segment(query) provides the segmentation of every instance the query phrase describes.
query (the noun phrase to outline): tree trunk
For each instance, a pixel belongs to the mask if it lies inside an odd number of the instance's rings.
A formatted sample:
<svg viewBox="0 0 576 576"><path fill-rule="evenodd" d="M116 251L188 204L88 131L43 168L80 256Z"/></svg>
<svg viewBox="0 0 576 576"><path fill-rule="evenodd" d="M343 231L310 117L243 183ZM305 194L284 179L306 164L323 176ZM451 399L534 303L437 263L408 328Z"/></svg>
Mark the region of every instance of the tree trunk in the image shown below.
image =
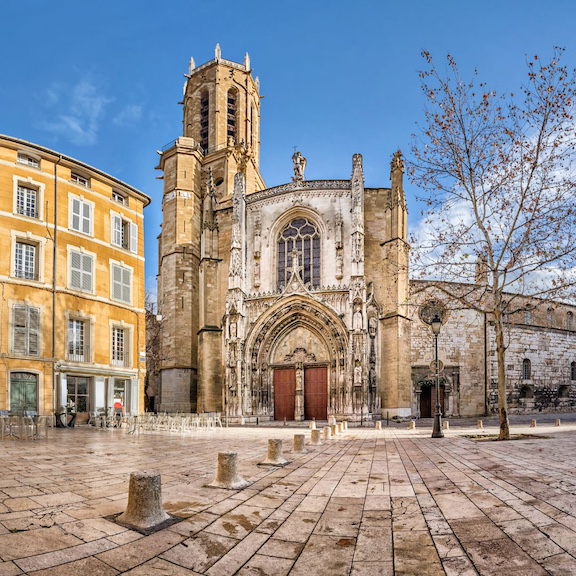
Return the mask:
<svg viewBox="0 0 576 576"><path fill-rule="evenodd" d="M498 407L500 431L499 432L498 440L510 440L510 434L507 401L506 379L505 372L505 348L502 317L501 312L497 311L494 315L494 319L496 335L497 366L498 370Z"/></svg>

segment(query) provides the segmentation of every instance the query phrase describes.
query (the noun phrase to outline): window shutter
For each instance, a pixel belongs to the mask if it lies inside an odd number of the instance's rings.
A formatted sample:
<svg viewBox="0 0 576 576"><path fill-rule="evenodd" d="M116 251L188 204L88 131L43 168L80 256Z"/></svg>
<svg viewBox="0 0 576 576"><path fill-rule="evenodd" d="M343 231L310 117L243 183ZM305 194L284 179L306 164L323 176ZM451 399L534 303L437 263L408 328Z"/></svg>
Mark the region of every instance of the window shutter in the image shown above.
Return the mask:
<svg viewBox="0 0 576 576"><path fill-rule="evenodd" d="M89 203L83 202L82 205L82 232L88 235L92 234L91 233L91 217L92 207Z"/></svg>
<svg viewBox="0 0 576 576"><path fill-rule="evenodd" d="M80 253L72 251L70 254L70 287L75 289L82 290L82 256Z"/></svg>
<svg viewBox="0 0 576 576"><path fill-rule="evenodd" d="M138 250L138 227L135 223L130 223L130 248L131 252L136 254Z"/></svg>
<svg viewBox="0 0 576 576"><path fill-rule="evenodd" d="M117 215L111 215L112 221L112 236L111 240L112 244L118 246L122 246L122 222L121 218Z"/></svg>
<svg viewBox="0 0 576 576"><path fill-rule="evenodd" d="M28 354L30 355L39 356L39 347L40 325L40 310L37 308L29 308L29 331Z"/></svg>
<svg viewBox="0 0 576 576"><path fill-rule="evenodd" d="M71 211L72 213L71 218L71 222L70 227L74 230L80 231L80 200L72 197L71 204Z"/></svg>
<svg viewBox="0 0 576 576"><path fill-rule="evenodd" d="M120 301L122 300L122 270L119 266L113 265L112 269L113 273L112 299Z"/></svg>
<svg viewBox="0 0 576 576"><path fill-rule="evenodd" d="M15 305L13 308L13 353L18 354L26 354L27 328L27 306Z"/></svg>
<svg viewBox="0 0 576 576"><path fill-rule="evenodd" d="M92 282L93 276L93 258L89 255L82 255L82 291L92 292L93 290Z"/></svg>
<svg viewBox="0 0 576 576"><path fill-rule="evenodd" d="M122 290L122 301L128 304L132 303L131 302L131 271L127 269L123 269Z"/></svg>

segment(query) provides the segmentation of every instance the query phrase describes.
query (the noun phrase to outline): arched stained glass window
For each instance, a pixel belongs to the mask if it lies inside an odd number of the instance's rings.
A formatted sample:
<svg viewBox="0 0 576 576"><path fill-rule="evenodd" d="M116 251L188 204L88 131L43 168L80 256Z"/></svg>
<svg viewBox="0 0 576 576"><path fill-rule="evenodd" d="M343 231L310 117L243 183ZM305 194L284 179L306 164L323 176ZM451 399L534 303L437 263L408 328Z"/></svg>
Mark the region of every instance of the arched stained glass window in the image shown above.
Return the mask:
<svg viewBox="0 0 576 576"><path fill-rule="evenodd" d="M286 286L292 271L292 253L297 250L301 277L305 285L312 288L320 288L320 235L316 226L306 218L295 218L281 232L277 241L278 251L278 285L281 290Z"/></svg>

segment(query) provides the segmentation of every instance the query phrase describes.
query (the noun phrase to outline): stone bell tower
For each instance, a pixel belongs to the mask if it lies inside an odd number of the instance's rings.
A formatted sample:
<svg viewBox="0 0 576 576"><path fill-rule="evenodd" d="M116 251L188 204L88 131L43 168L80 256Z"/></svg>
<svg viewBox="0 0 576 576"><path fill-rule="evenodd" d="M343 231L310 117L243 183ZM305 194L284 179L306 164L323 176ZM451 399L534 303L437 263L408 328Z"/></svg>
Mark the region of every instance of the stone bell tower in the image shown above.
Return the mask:
<svg viewBox="0 0 576 576"><path fill-rule="evenodd" d="M232 216L232 197L235 175L243 174L246 194L265 189L259 170L260 140L260 100L258 80L252 77L248 54L241 65L221 58L221 50L217 44L214 59L198 67L190 60L183 93L183 135L162 149L158 169L163 172L164 187L162 204L163 216L162 231L159 238L158 309L162 319L160 354L161 380L159 409L163 411L222 411L222 318L225 312L226 286L230 255Z"/></svg>

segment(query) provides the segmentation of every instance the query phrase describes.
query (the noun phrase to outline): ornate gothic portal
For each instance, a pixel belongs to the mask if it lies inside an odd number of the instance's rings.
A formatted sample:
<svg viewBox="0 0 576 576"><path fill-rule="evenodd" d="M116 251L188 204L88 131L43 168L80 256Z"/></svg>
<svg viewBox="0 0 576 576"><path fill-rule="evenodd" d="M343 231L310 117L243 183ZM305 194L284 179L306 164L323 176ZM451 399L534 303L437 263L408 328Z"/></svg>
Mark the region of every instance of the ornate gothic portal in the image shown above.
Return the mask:
<svg viewBox="0 0 576 576"><path fill-rule="evenodd" d="M329 414L352 414L356 409L352 391L353 385L348 362L348 338L346 329L341 319L331 310L319 302L304 297L289 297L277 302L254 323L246 340L246 373L242 375L246 385L238 385L238 375L229 370L226 402L229 415L258 416L278 420L326 419Z"/></svg>

